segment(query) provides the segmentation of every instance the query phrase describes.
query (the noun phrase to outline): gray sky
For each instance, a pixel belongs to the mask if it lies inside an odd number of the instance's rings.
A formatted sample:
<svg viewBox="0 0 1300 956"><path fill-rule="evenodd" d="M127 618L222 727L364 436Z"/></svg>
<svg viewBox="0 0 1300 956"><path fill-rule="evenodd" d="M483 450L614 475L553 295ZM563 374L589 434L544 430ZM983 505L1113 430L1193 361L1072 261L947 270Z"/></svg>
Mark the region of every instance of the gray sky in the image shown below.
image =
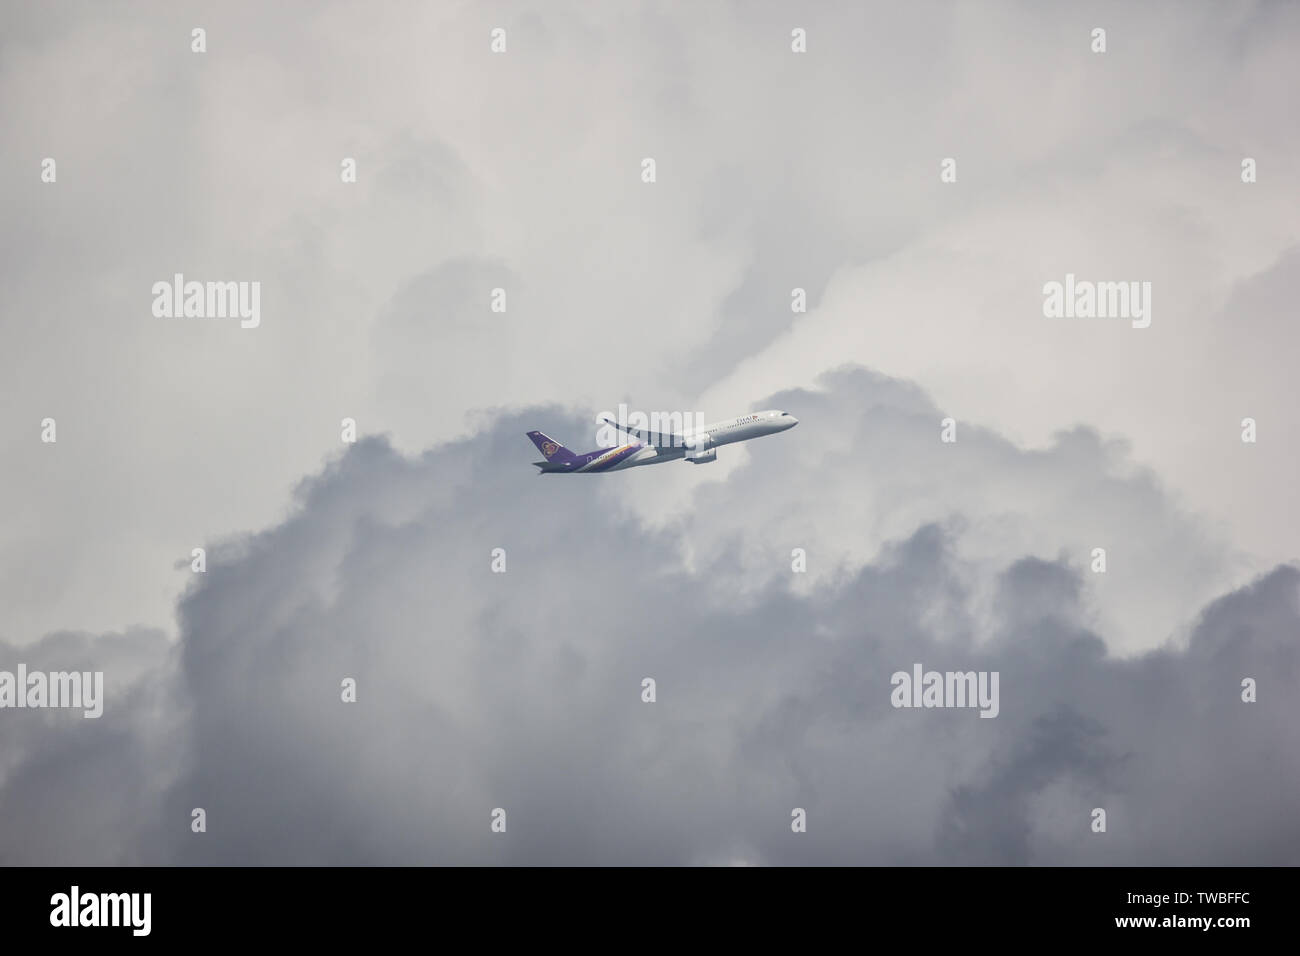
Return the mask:
<svg viewBox="0 0 1300 956"><path fill-rule="evenodd" d="M1286 4L274 4L12 4L3 5L0 57L3 322L0 492L11 506L0 529L0 666L102 668L108 689L104 718L0 710L0 859L9 862L1297 862L1297 543L1294 376L1300 244L1295 227L1299 8ZM583 450L595 444L594 416L620 404L722 418L765 406L791 410L801 427L698 468L672 464L587 480L535 479L525 430L539 427ZM892 710L888 674L912 665L1001 671L1002 714ZM174 275L262 283L262 324L154 317L150 288ZM1043 318L1042 286L1065 277L1152 283L1152 322ZM188 833L192 807L209 808L209 834ZM509 810L508 835L488 833L488 811ZM793 806L809 809L809 833L789 833ZM1110 813L1108 834L1089 833L1089 810ZM358 704L339 702L342 677L358 679ZM339 441L344 416L358 420L361 443ZM1240 702L1246 676L1261 679L1258 704ZM206 575L188 569L196 546L210 549ZM493 547L507 549L508 573L490 573ZM39 441L44 417L58 419L57 444ZM507 29L507 53L489 52L492 28ZM659 681L655 705L639 700L644 676ZM357 159L358 182L340 182L342 158ZM957 419L958 442L939 442L944 417ZM791 549L808 552L808 573L791 573ZM192 28L207 30L207 53L190 52ZM1090 572L1094 547L1107 548L1107 573ZM509 294L504 315L488 309L493 287ZM1242 158L1257 160L1258 183L1241 182ZM808 312L791 312L792 288L807 289ZM807 53L790 52L793 28L807 29ZM1245 416L1258 420L1258 442L1240 441ZM1090 51L1092 28L1107 29L1107 52ZM944 157L957 159L957 182L939 181ZM642 158L656 158L657 182L640 181Z"/></svg>

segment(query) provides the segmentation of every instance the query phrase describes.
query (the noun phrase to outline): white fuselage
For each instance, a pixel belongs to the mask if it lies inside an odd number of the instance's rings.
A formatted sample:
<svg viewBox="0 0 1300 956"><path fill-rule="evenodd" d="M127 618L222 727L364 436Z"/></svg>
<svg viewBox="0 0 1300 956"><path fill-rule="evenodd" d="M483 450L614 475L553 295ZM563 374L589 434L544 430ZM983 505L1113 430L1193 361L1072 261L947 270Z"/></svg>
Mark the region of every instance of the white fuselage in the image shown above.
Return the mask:
<svg viewBox="0 0 1300 956"><path fill-rule="evenodd" d="M771 410L742 416L706 426L695 435L686 432L686 439L703 436L707 440L706 448L719 446L785 431L799 422L787 413Z"/></svg>
<svg viewBox="0 0 1300 956"><path fill-rule="evenodd" d="M627 445L613 449L580 471L610 471L683 459L699 462L715 460L717 447L785 431L799 423L795 417L779 410L767 410L717 422L674 437L673 443L663 445L643 444L638 451Z"/></svg>
<svg viewBox="0 0 1300 956"><path fill-rule="evenodd" d="M785 431L799 423L797 419L782 410L768 410L740 416L677 434L665 435L614 421L607 417L600 418L604 423L629 436L635 436L635 440L612 448L605 447L583 454L577 454L543 432L536 430L525 433L546 459L532 464L540 469L539 474L595 474L675 460L685 460L698 464L716 461L717 447Z"/></svg>

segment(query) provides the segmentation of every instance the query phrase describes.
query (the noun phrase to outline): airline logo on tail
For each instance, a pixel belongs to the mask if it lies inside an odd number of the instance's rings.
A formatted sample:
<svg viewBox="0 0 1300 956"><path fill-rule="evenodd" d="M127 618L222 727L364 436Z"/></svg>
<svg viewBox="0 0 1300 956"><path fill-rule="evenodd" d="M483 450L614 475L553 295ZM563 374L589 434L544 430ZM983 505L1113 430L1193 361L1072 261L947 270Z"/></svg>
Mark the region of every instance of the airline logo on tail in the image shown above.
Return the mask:
<svg viewBox="0 0 1300 956"><path fill-rule="evenodd" d="M532 431L527 433L534 444L544 456L548 462L565 462L573 460L576 455L560 443L539 431Z"/></svg>

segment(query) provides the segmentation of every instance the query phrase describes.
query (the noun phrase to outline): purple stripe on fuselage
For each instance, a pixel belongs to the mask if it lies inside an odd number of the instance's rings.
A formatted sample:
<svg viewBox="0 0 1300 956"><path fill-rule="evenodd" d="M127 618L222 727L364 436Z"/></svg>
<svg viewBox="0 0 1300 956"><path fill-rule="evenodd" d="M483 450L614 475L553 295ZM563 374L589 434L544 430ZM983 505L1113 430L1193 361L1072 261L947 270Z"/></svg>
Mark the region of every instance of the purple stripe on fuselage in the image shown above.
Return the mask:
<svg viewBox="0 0 1300 956"><path fill-rule="evenodd" d="M604 462L588 470L588 473L599 473L610 469L616 466L638 451L644 446L640 443L634 443L620 448ZM602 449L582 456L584 467L605 455L610 453L611 449Z"/></svg>

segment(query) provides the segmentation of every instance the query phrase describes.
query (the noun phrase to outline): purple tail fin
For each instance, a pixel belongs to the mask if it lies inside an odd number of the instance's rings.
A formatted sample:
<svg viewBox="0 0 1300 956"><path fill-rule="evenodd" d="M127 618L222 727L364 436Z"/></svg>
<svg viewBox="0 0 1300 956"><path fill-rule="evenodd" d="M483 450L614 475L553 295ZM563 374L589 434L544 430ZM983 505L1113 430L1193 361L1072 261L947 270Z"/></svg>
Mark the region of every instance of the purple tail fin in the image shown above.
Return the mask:
<svg viewBox="0 0 1300 956"><path fill-rule="evenodd" d="M539 431L531 431L526 433L548 462L566 462L575 459L574 453L556 441Z"/></svg>

